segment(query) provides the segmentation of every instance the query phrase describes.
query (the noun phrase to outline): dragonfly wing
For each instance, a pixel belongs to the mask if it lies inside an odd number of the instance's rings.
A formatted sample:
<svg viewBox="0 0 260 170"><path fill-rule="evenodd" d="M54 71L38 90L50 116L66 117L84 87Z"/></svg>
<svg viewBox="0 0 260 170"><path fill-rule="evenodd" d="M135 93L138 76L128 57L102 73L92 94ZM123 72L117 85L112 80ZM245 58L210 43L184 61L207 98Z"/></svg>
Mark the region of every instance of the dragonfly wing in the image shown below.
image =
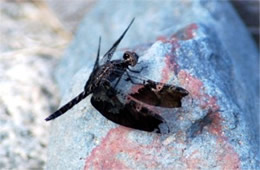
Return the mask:
<svg viewBox="0 0 260 170"><path fill-rule="evenodd" d="M97 55L96 59L93 69L92 73L93 71L94 73L94 69L95 71L99 66L99 59L100 55L101 41L101 37L99 37L99 41Z"/></svg>
<svg viewBox="0 0 260 170"><path fill-rule="evenodd" d="M145 131L152 132L154 131L158 133L161 133L159 126L160 124L165 122L165 120L159 115L155 113L151 110L145 107L140 105L135 101L131 101L126 103L122 103L117 96L117 92L111 87L109 90L105 89L99 89L97 93L94 93L91 99L91 102L94 107L105 117L110 120L118 124L128 127Z"/></svg>
<svg viewBox="0 0 260 170"><path fill-rule="evenodd" d="M130 94L130 96L140 101L150 105L169 108L181 107L181 99L189 94L188 91L180 87L172 85L161 83L155 82L151 80L147 80L141 88L139 88L137 92Z"/></svg>
<svg viewBox="0 0 260 170"><path fill-rule="evenodd" d="M126 29L122 34L112 46L105 54L102 59L102 63L106 63L106 62L110 61L113 55L121 41L124 37L130 27L134 21L135 18L134 17Z"/></svg>

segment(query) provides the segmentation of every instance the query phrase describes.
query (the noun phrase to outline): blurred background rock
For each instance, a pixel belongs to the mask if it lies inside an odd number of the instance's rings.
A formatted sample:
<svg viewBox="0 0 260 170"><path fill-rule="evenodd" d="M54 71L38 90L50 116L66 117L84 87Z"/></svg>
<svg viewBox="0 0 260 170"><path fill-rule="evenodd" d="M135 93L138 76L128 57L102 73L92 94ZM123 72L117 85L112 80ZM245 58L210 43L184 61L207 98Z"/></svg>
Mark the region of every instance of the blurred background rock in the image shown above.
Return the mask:
<svg viewBox="0 0 260 170"><path fill-rule="evenodd" d="M48 140L48 130L49 124L44 121L44 118L54 110L58 106L59 100L59 93L52 76L54 71L55 66L64 49L71 38L71 33L66 31L57 18L48 8L45 2L39 0L33 1L16 1L9 0L0 2L0 37L1 41L0 48L0 125L0 169L43 169L46 159L47 152L46 148Z"/></svg>
<svg viewBox="0 0 260 170"><path fill-rule="evenodd" d="M236 10L241 18L247 26L254 39L259 46L259 43L259 5L260 0L230 0L233 6Z"/></svg>
<svg viewBox="0 0 260 170"><path fill-rule="evenodd" d="M0 3L0 41L0 123L0 169L43 169L45 164L47 152L48 132L49 124L43 121L46 116L57 108L59 103L59 91L56 86L53 77L54 70L57 63L64 50L72 38L77 26L88 11L95 6L95 0L2 0ZM247 25L255 40L259 43L259 0L238 0L231 1L241 17Z"/></svg>

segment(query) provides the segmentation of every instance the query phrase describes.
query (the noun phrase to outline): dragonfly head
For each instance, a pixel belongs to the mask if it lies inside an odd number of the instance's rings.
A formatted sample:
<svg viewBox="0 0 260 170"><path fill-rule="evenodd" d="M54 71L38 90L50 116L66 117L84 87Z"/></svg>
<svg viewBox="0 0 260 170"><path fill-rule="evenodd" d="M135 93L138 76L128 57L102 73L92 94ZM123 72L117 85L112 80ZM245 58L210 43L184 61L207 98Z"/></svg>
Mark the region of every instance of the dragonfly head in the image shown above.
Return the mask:
<svg viewBox="0 0 260 170"><path fill-rule="evenodd" d="M137 64L139 56L134 52L126 51L123 56L124 60L127 64L131 66L135 66Z"/></svg>

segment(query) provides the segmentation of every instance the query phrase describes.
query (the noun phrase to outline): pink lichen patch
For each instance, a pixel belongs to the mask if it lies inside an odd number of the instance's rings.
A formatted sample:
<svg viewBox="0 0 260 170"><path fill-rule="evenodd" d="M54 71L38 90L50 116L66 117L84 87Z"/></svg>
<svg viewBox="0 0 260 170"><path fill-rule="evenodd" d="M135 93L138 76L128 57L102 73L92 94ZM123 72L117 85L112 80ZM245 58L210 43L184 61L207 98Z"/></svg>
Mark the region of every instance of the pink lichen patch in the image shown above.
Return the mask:
<svg viewBox="0 0 260 170"><path fill-rule="evenodd" d="M202 93L203 88L203 84L200 80L195 78L188 73L182 70L178 73L178 77L180 82L185 89L189 91L189 95L193 98L198 99L203 98L201 97L205 94Z"/></svg>
<svg viewBox="0 0 260 170"><path fill-rule="evenodd" d="M170 62L169 61L169 56L167 56L165 57L166 67L163 68L161 76L162 77L160 82L162 83L166 83L169 79L171 71L169 69Z"/></svg>
<svg viewBox="0 0 260 170"><path fill-rule="evenodd" d="M155 169L159 167L165 169L176 169L174 159L181 156L180 148L174 148L171 144L163 145L159 137L154 137L150 144L141 144L132 140L128 138L130 129L120 126L120 127L112 129L109 132L102 140L100 144L91 152L89 157L86 159L85 170L90 169L130 169L134 167L128 167L127 162L135 161L135 165L140 165L150 169ZM217 162L218 166L223 167L220 169L236 169L239 165L239 160L237 155L229 144L222 137L217 139L216 151L209 155L206 155L199 150L195 150L189 155L182 155L179 164L188 169L198 169L202 167L206 167L210 166L210 162L207 161L206 157L211 158L213 162ZM163 166L163 162L168 159L168 165ZM127 155L127 159L125 158L120 158L120 155ZM172 161L170 158L173 157Z"/></svg>
<svg viewBox="0 0 260 170"><path fill-rule="evenodd" d="M170 53L166 54L165 59L165 66L162 71L161 78L162 76L161 82L163 83L167 83L165 82L169 81L171 73L172 74L177 74L179 67L180 66L176 63L175 59L176 60L175 54L174 56L172 50Z"/></svg>
<svg viewBox="0 0 260 170"><path fill-rule="evenodd" d="M226 170L237 170L241 169L240 160L239 155L235 152L233 148L225 139L221 138L220 137L217 141L217 146L216 150L218 151L216 157L219 166L220 164L221 168L221 169Z"/></svg>
<svg viewBox="0 0 260 170"><path fill-rule="evenodd" d="M160 36L156 39L164 43L169 43L172 45L171 50L170 52L166 54L165 59L165 61L166 65L162 71L162 78L161 82L165 83L169 80L170 76L171 73L178 74L178 70L180 69L179 65L176 62L176 57L174 54L175 51L179 48L180 48L179 40L185 40L192 39L195 35L195 30L199 29L197 28L199 27L195 24L192 24L186 27L176 34L174 34L168 38L165 36Z"/></svg>
<svg viewBox="0 0 260 170"><path fill-rule="evenodd" d="M214 111L215 111L219 110L219 106L217 105L217 101L216 97L207 95L208 94L204 94L203 101L201 101L200 106L202 109L210 109Z"/></svg>
<svg viewBox="0 0 260 170"><path fill-rule="evenodd" d="M217 104L217 99L213 96L209 96L209 95L205 93L203 83L198 79L192 76L188 73L182 70L181 70L178 75L178 77L180 82L186 90L188 90L192 98L196 99L200 101L200 107L203 109L211 110L212 112L216 112L211 115L213 121L211 125L212 125L219 135L220 134L221 134L222 129L221 126L221 119L219 113L216 111L220 108L219 107Z"/></svg>
<svg viewBox="0 0 260 170"><path fill-rule="evenodd" d="M172 53L171 55L167 55L165 58L165 62L167 67L168 68L175 73L177 73L178 68L179 70L179 65L177 64L175 60L176 60L176 58Z"/></svg>
<svg viewBox="0 0 260 170"><path fill-rule="evenodd" d="M195 24L192 24L188 26L185 30L185 36L186 34L185 39L186 40L188 40L194 38L196 34L195 30L199 29L197 28L199 27Z"/></svg>
<svg viewBox="0 0 260 170"><path fill-rule="evenodd" d="M156 39L156 41L160 41L164 43L168 42L168 37L164 36L158 36Z"/></svg>
<svg viewBox="0 0 260 170"><path fill-rule="evenodd" d="M188 40L193 39L196 35L196 31L198 28L199 27L195 24L191 24L186 27L182 29L175 34L174 34L170 37L180 40Z"/></svg>
<svg viewBox="0 0 260 170"><path fill-rule="evenodd" d="M176 62L176 55L175 57L174 53L180 46L178 42L178 40L173 34L170 38L163 36L161 36L157 37L157 40L162 42L165 43L169 43L171 44L171 48L170 52L168 52L165 56L165 63L166 65L162 71L162 78L161 82L166 83L170 78L170 74L177 74L179 67L179 66Z"/></svg>
<svg viewBox="0 0 260 170"><path fill-rule="evenodd" d="M93 169L129 169L129 168L116 158L117 154L134 149L136 146L135 144L126 139L130 129L126 128L120 126L119 128L112 129L95 149L91 152L90 156L87 157L84 170Z"/></svg>
<svg viewBox="0 0 260 170"><path fill-rule="evenodd" d="M240 165L239 156L234 150L231 145L227 142L226 137L222 134L223 131L221 123L224 119L221 116L219 110L220 107L218 106L216 97L207 95L204 90L203 84L200 80L192 76L188 73L184 71L180 71L178 75L178 77L183 87L187 89L192 97L200 101L200 106L202 109L206 109L212 112L210 116L212 121L208 128L209 128L209 132L217 137L218 145L219 149L216 149L216 153L219 160L221 160L219 163L222 168L222 169L231 170L239 169ZM224 150L219 148L224 147Z"/></svg>
<svg viewBox="0 0 260 170"><path fill-rule="evenodd" d="M189 156L185 157L182 158L182 163L183 161L186 165L187 169L188 170L200 169L200 167L206 167L207 165L206 160L203 160L201 156L201 154L199 150L196 150L192 152Z"/></svg>
<svg viewBox="0 0 260 170"><path fill-rule="evenodd" d="M218 136L222 136L223 138L222 134L222 130L221 121L223 121L223 119L221 117L219 112L214 112L216 113L212 113L210 116L212 121L209 127L209 131L210 133L215 135Z"/></svg>
<svg viewBox="0 0 260 170"><path fill-rule="evenodd" d="M172 38L171 39L171 45L172 43L171 51L172 55L173 53L174 52L179 48L180 48L180 44L179 44L177 39L174 37Z"/></svg>
<svg viewBox="0 0 260 170"><path fill-rule="evenodd" d="M209 116L212 118L212 122L209 128L211 133L216 135L221 136L222 132L222 128L221 121L223 120L221 117L219 111L218 113L219 108L216 97L212 96L209 96L209 95L205 93L203 83L198 79L192 76L188 73L182 70L181 70L178 75L179 80L180 82L186 90L188 90L190 94L189 95L193 98L199 100L201 109L206 109L213 113Z"/></svg>
<svg viewBox="0 0 260 170"><path fill-rule="evenodd" d="M159 41L161 41L163 43L170 43L172 46L171 52L172 50L172 52L176 50L176 49L180 47L179 42L178 44L178 39L175 35L176 34L171 35L170 37L162 36L158 36L156 40Z"/></svg>
<svg viewBox="0 0 260 170"><path fill-rule="evenodd" d="M150 144L146 145L142 145L132 141L128 139L128 135L130 131L130 129L121 126L113 129L112 128L106 136L96 148L91 152L90 156L87 157L84 170L93 169L131 169L122 161L124 160L119 160L119 155L122 154L128 155L129 158L150 168L154 168L159 165L155 155L148 153L152 150L160 151L161 144L157 142L160 141L156 139Z"/></svg>
<svg viewBox="0 0 260 170"><path fill-rule="evenodd" d="M202 151L198 150L193 151L192 153L187 156L183 155L181 159L182 162L186 165L186 169L192 170L195 169L199 169L203 168L208 169L212 169L214 165L213 166L210 162L215 162L217 167L214 168L225 170L237 170L241 169L240 166L240 160L238 155L227 141L222 138L218 138L215 147L215 152L206 153ZM212 160L207 160L210 159Z"/></svg>

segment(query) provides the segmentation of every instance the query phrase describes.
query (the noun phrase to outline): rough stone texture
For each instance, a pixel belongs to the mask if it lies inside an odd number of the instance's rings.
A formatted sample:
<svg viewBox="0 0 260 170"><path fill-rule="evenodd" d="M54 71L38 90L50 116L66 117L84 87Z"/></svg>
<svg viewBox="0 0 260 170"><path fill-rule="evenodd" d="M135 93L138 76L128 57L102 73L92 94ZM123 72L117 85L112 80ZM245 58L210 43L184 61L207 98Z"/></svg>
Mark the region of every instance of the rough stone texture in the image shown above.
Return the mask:
<svg viewBox="0 0 260 170"><path fill-rule="evenodd" d="M97 1L98 0L87 0L89 1L81 0L45 0L50 7L51 7L53 11L60 19L65 28L70 31L75 32L80 22L83 18L86 13L94 6ZM257 43L259 44L259 11L259 0L229 0L231 4L232 4L243 21L247 26L250 32L254 38Z"/></svg>
<svg viewBox="0 0 260 170"><path fill-rule="evenodd" d="M0 20L1 24L0 31L0 125L0 170L16 169L20 170L31 169L35 169L39 170L43 168L47 158L47 146L49 134L48 129L50 126L44 122L44 118L58 106L58 91L53 79L53 72L61 52L68 41L64 35L64 31L58 25L47 11L45 6L40 5L40 0L36 3L21 1L0 1Z"/></svg>
<svg viewBox="0 0 260 170"><path fill-rule="evenodd" d="M68 0L45 0L49 6L50 7L51 7L53 11L60 19L65 28L69 31L70 31L74 32L76 29L78 25L84 16L92 7L95 3L96 0L72 0L74 1Z"/></svg>
<svg viewBox="0 0 260 170"><path fill-rule="evenodd" d="M183 108L170 110L157 108L170 126L172 132L167 135L161 135L143 132L119 126L101 116L90 104L89 97L83 101L63 116L53 121L49 149L49 157L47 169L88 169L92 168L97 169L107 168L124 169L259 169L259 155L257 118L259 109L258 100L259 89L258 60L258 52L245 27L236 14L229 3L222 1L218 3L214 1L168 1L164 3L153 1L132 1L111 3L107 1L99 1L93 10L88 13L70 47L67 51L57 73L58 82L64 96L60 105L65 103L81 92L92 68L96 51L98 36L102 34L102 52L104 53L121 33L132 18L137 17L135 22L121 45L137 52L140 56L141 65L147 65L148 69L144 70L139 76L162 82L171 83L183 87L189 91L190 95L183 100ZM120 57L125 48L116 53L115 58ZM78 70L80 71L73 77Z"/></svg>

